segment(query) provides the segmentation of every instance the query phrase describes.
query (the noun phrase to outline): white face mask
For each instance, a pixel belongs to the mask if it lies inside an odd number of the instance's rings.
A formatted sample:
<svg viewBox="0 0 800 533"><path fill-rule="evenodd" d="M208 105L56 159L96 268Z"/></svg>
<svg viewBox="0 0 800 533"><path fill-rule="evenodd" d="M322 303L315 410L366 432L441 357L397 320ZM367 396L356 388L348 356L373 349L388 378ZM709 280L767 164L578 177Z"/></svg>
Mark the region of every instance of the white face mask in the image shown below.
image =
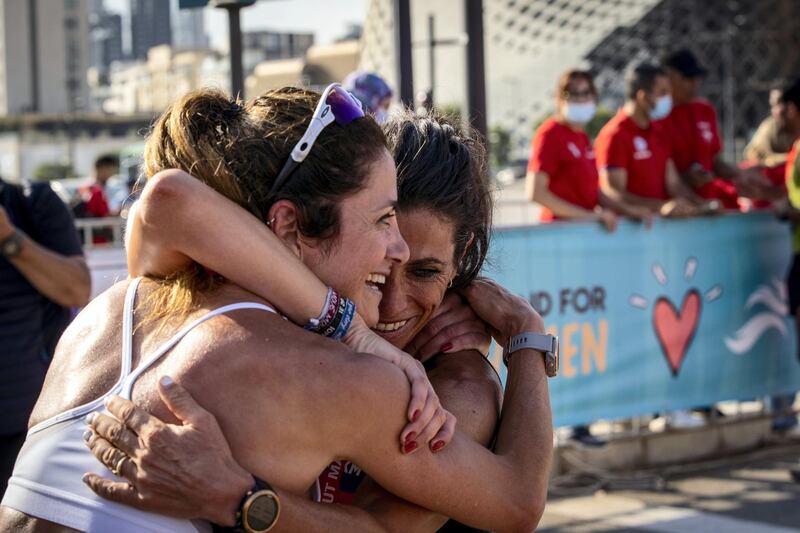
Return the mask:
<svg viewBox="0 0 800 533"><path fill-rule="evenodd" d="M564 106L564 117L567 122L580 125L586 125L595 116L597 107L595 102L591 101L590 102L578 103L566 102Z"/></svg>
<svg viewBox="0 0 800 533"><path fill-rule="evenodd" d="M660 120L667 117L670 113L672 109L672 99L670 95L665 95L656 99L656 104L654 108L649 111L649 115L652 120Z"/></svg>

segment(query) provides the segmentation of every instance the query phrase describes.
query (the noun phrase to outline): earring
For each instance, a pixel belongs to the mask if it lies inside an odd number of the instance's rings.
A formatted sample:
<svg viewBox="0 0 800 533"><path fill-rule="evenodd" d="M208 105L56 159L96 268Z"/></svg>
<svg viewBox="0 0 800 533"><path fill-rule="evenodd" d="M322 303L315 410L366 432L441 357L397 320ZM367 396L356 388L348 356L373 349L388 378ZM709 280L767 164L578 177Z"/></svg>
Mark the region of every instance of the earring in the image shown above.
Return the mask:
<svg viewBox="0 0 800 533"><path fill-rule="evenodd" d="M448 289L452 288L453 284L453 279L451 279L448 284L447 287Z"/></svg>
<svg viewBox="0 0 800 533"><path fill-rule="evenodd" d="M275 222L276 218L277 217L274 217L265 224L269 227Z"/></svg>

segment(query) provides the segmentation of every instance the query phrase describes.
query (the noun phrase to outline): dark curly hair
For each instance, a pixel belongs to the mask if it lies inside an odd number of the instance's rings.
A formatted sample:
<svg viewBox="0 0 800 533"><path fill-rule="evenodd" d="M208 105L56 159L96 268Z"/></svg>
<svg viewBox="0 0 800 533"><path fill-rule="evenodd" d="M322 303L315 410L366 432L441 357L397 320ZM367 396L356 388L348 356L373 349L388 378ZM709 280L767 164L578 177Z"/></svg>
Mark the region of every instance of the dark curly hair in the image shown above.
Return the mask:
<svg viewBox="0 0 800 533"><path fill-rule="evenodd" d="M397 168L398 180L398 203L401 211L419 208L426 208L446 218L455 225L454 243L455 247L454 259L457 265L457 274L453 282L454 289L466 286L478 275L485 261L490 241L492 210L492 199L488 181L485 148L476 131L463 125L444 115L434 113L424 117L418 116L410 109L394 115L384 128Z"/></svg>

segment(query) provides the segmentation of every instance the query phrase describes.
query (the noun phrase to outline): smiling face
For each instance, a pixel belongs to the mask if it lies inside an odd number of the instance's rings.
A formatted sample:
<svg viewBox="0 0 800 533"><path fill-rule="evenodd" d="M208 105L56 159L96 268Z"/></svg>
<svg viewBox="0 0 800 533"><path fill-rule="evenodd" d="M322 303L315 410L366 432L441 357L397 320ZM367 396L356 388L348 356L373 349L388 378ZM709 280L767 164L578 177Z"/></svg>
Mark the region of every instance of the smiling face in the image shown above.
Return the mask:
<svg viewBox="0 0 800 533"><path fill-rule="evenodd" d="M440 305L449 284L456 274L457 266L454 261L454 223L424 207L398 213L398 225L409 246L411 256L406 264L394 264L384 289L380 306L380 321L374 331L396 346L402 348L406 346L431 318L436 308Z"/></svg>
<svg viewBox="0 0 800 533"><path fill-rule="evenodd" d="M355 302L358 312L369 326L374 326L378 321L378 306L382 298L381 288L394 267L407 262L409 250L398 228L396 217L397 189L394 162L387 150L369 169L364 188L339 202L340 222L339 234L332 244L302 239L300 247L303 260L322 281Z"/></svg>

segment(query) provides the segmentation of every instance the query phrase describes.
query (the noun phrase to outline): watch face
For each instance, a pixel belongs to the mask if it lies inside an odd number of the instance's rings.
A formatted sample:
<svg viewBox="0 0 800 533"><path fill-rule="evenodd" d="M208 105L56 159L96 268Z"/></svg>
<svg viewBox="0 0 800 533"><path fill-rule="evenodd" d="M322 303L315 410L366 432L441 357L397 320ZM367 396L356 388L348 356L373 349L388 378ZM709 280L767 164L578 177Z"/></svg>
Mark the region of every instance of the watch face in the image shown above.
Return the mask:
<svg viewBox="0 0 800 533"><path fill-rule="evenodd" d="M272 492L268 491L262 491L254 495L248 505L247 509L243 517L243 524L248 532L256 533L265 532L273 526L277 518L279 511L279 506L278 501Z"/></svg>
<svg viewBox="0 0 800 533"><path fill-rule="evenodd" d="M12 257L16 256L19 252L21 247L19 240L13 237L8 238L3 244L2 251L2 255L8 257Z"/></svg>

